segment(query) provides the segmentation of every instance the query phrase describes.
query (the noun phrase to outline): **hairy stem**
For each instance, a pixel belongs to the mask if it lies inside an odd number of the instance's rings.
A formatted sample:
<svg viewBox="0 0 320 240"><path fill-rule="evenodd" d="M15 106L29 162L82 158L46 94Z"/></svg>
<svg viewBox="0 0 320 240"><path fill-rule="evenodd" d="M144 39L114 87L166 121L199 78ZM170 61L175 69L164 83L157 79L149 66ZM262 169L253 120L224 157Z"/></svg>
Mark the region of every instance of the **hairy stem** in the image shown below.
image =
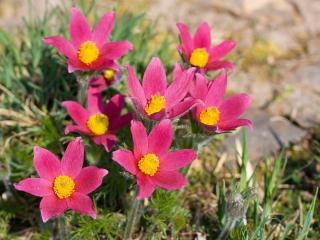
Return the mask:
<svg viewBox="0 0 320 240"><path fill-rule="evenodd" d="M133 239L132 238L132 235L134 232L136 226L139 221L141 215L140 212L141 204L141 200L139 200L135 197L132 204L132 207L129 213L127 220L127 222L124 235L124 239L129 240Z"/></svg>

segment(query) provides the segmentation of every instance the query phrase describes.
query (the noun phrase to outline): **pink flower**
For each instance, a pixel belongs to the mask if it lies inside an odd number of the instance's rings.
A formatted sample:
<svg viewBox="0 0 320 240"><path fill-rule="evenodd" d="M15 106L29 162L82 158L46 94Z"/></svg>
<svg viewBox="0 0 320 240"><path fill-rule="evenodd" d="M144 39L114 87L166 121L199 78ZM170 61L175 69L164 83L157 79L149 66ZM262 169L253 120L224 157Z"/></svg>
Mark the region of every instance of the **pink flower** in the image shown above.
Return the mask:
<svg viewBox="0 0 320 240"><path fill-rule="evenodd" d="M151 130L150 134L148 136L145 128L141 122L135 121L131 121L131 132L134 146L133 152L128 150L118 150L113 153L113 160L119 164L132 174L136 176L139 189L138 199L146 198L151 196L156 187L163 188L169 190L175 190L183 187L187 182L184 176L180 173L177 170L186 166L192 162L196 157L195 151L191 149L185 149L172 151L168 151L173 139L173 131L171 122L167 119L163 120Z"/></svg>
<svg viewBox="0 0 320 240"><path fill-rule="evenodd" d="M235 46L236 42L231 40L227 40L211 48L211 41L210 28L207 22L203 22L198 28L193 38L192 38L188 29L186 25L182 23L178 23L177 26L180 32L180 36L181 44L177 47L178 51L182 54L186 62L192 66L197 67L201 70L202 73L207 70L214 70L222 68L233 68L233 66L230 62L221 60L221 58L228 54Z"/></svg>
<svg viewBox="0 0 320 240"><path fill-rule="evenodd" d="M43 222L47 222L51 218L59 215L68 209L70 209L90 216L95 219L96 217L96 213L92 201L88 195L102 184L103 177L109 174L107 170L91 166L82 168L84 159L84 146L81 142L81 138L79 137L70 142L60 162L54 154L47 150L39 147L34 147L34 165L40 178L27 178L14 185L17 190L23 191L38 197L42 197L40 204L40 209Z"/></svg>
<svg viewBox="0 0 320 240"><path fill-rule="evenodd" d="M44 37L44 43L52 45L57 48L57 50L68 58L68 70L70 73L78 70L101 70L109 68L115 69L117 68L115 61L132 49L132 45L129 41L111 42L108 39L113 27L115 17L115 13L111 12L104 15L97 24L94 30L91 32L90 27L86 19L79 9L75 8L71 8L70 32L71 42L60 36Z"/></svg>
<svg viewBox="0 0 320 240"><path fill-rule="evenodd" d="M93 88L89 88L88 93L88 112L77 102L73 101L64 101L63 105L66 109L69 115L74 121L77 125L68 125L65 129L65 134L68 134L70 132L74 132L83 133L92 137L92 140L97 144L103 145L106 151L110 151L117 139L116 135L114 135L115 132L126 125L130 122L132 118L131 112L121 116L121 112L124 105L124 96L118 94L113 96L105 106L102 102L102 93Z"/></svg>
<svg viewBox="0 0 320 240"><path fill-rule="evenodd" d="M213 82L209 82L202 74L196 74L196 78L195 85L192 87L190 92L193 97L201 101L201 103L196 105L194 113L195 117L200 124L206 128L220 133L225 131L232 130L240 126L247 126L252 127L251 121L247 119L239 119L239 118L251 104L251 99L249 95L245 94L239 94L232 96L225 100L224 99L227 83L227 75L225 70L223 69L221 73Z"/></svg>
<svg viewBox="0 0 320 240"><path fill-rule="evenodd" d="M171 85L167 86L166 74L163 66L159 58L152 58L144 74L142 82L142 86L132 70L131 66L128 66L128 81L129 93L138 111L143 115L151 119L160 120L164 118L173 118L184 114L195 104L194 100L190 97L184 98L187 94L194 75L194 69L192 68L182 72L181 66L177 64L173 72L173 81Z"/></svg>
<svg viewBox="0 0 320 240"><path fill-rule="evenodd" d="M121 79L122 74L120 70L114 71L116 70L111 69L107 69L103 71L102 71L98 77L93 77L90 81L90 87L93 88L98 91L102 91L107 88L111 85L117 81Z"/></svg>

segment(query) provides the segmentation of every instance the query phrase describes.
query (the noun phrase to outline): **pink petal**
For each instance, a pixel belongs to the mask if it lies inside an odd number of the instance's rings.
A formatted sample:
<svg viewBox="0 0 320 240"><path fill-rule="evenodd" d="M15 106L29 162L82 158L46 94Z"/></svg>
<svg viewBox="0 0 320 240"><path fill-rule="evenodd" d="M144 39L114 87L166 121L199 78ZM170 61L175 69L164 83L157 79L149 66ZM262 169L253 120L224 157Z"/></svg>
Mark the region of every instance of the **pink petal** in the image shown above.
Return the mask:
<svg viewBox="0 0 320 240"><path fill-rule="evenodd" d="M80 192L84 194L88 194L97 189L102 183L103 179L108 173L108 171L104 169L95 167L94 166L90 166L82 169L79 175L75 178L76 192Z"/></svg>
<svg viewBox="0 0 320 240"><path fill-rule="evenodd" d="M146 104L146 99L144 91L139 81L136 77L131 66L129 65L127 65L128 75L128 83L129 91L130 95L134 98L143 106L147 105Z"/></svg>
<svg viewBox="0 0 320 240"><path fill-rule="evenodd" d="M74 46L64 38L59 36L54 36L50 37L47 37L43 39L44 44L48 44L53 46L62 54L68 57L68 58L72 58L76 57L77 52L76 51L74 48Z"/></svg>
<svg viewBox="0 0 320 240"><path fill-rule="evenodd" d="M46 222L51 218L55 216L57 216L61 214L68 209L67 202L66 200L62 200L58 199L55 195L50 195L52 196L47 196L43 197L40 203L40 209L43 222Z"/></svg>
<svg viewBox="0 0 320 240"><path fill-rule="evenodd" d="M169 118L171 119L176 117L180 117L187 113L188 111L192 109L192 107L198 103L198 101L193 98L189 97L187 98L185 98L185 100L177 104L172 108L170 110L168 113Z"/></svg>
<svg viewBox="0 0 320 240"><path fill-rule="evenodd" d="M142 123L138 121L131 121L131 131L133 142L134 155L136 159L140 159L141 157L147 153L148 149L148 138L146 130Z"/></svg>
<svg viewBox="0 0 320 240"><path fill-rule="evenodd" d="M197 155L195 151L191 149L183 149L181 150L177 150L170 152L162 158L160 163L159 170L160 171L173 171L184 167L188 165L194 160L196 159Z"/></svg>
<svg viewBox="0 0 320 240"><path fill-rule="evenodd" d="M72 65L68 59L68 73L72 73L76 71L77 69L78 71L78 68Z"/></svg>
<svg viewBox="0 0 320 240"><path fill-rule="evenodd" d="M61 104L66 108L68 114L74 121L77 125L86 127L86 123L89 117L89 115L87 111L77 102L73 101L65 101Z"/></svg>
<svg viewBox="0 0 320 240"><path fill-rule="evenodd" d="M119 117L121 112L124 105L124 96L120 94L115 94L117 95L112 96L108 103L107 104L103 109L103 113L110 117L111 118L115 118Z"/></svg>
<svg viewBox="0 0 320 240"><path fill-rule="evenodd" d="M173 131L171 121L167 119L166 119L164 120L163 120L152 129L148 137L148 151L149 153L153 153L155 154L160 158L166 154L167 154L168 150L171 145L173 136Z"/></svg>
<svg viewBox="0 0 320 240"><path fill-rule="evenodd" d="M137 198L141 200L145 198L147 198L151 196L155 189L156 188L153 182L146 176L140 173L137 176L137 183L139 187L139 192Z"/></svg>
<svg viewBox="0 0 320 240"><path fill-rule="evenodd" d="M92 135L91 131L86 127L84 126L71 125L67 125L64 131L64 132L66 135L70 133L71 132L83 133L87 135Z"/></svg>
<svg viewBox="0 0 320 240"><path fill-rule="evenodd" d="M33 160L35 168L37 172L40 177L46 179L51 182L53 181L55 177L61 174L60 162L56 156L54 154L47 150L43 148L37 146L35 147L34 148L34 158Z"/></svg>
<svg viewBox="0 0 320 240"><path fill-rule="evenodd" d="M21 181L17 184L14 184L14 186L17 190L26 192L35 196L43 197L44 196L48 196L53 194L52 187L52 182L51 182L46 179L40 178L28 178Z"/></svg>
<svg viewBox="0 0 320 240"><path fill-rule="evenodd" d="M204 48L209 49L211 44L211 39L210 28L207 22L203 22L198 28L195 34L194 39L194 48Z"/></svg>
<svg viewBox="0 0 320 240"><path fill-rule="evenodd" d="M91 39L91 32L90 27L85 17L80 10L76 8L72 8L71 11L70 26L69 30L70 30L71 41L77 50L81 44L86 41Z"/></svg>
<svg viewBox="0 0 320 240"><path fill-rule="evenodd" d="M206 97L205 100L206 105L211 106L220 106L220 105L223 101L227 85L227 75L225 70L224 68L221 72L212 83L210 87Z"/></svg>
<svg viewBox="0 0 320 240"><path fill-rule="evenodd" d="M187 183L186 179L185 178L181 173L174 171L159 171L151 178L150 178L154 184L162 188L169 190L174 190L179 189L186 185Z"/></svg>
<svg viewBox="0 0 320 240"><path fill-rule="evenodd" d="M209 62L211 62L214 60L220 59L221 58L228 54L236 45L236 42L231 40L226 40L214 47L209 50Z"/></svg>
<svg viewBox="0 0 320 240"><path fill-rule="evenodd" d="M110 152L112 148L117 140L117 137L113 134L107 133L107 134L99 136L96 136L92 137L93 142L94 142L99 145L103 145L104 149L105 147L106 152Z"/></svg>
<svg viewBox="0 0 320 240"><path fill-rule="evenodd" d="M101 74L100 76L91 78L90 83L90 88L92 88L92 92L94 90L98 91L96 92L102 91L108 87L109 85L105 79Z"/></svg>
<svg viewBox="0 0 320 240"><path fill-rule="evenodd" d="M194 87L190 89L190 94L196 99L200 99L203 101L205 101L205 97L207 96L208 92L208 80L204 75L197 73Z"/></svg>
<svg viewBox="0 0 320 240"><path fill-rule="evenodd" d="M77 138L69 143L65 152L61 160L61 170L62 174L64 174L72 178L73 178L77 177L80 172L83 165L84 157L84 146L81 142L81 137L77 137Z"/></svg>
<svg viewBox="0 0 320 240"><path fill-rule="evenodd" d="M71 197L67 199L68 207L74 211L79 212L79 213L91 216L94 219L96 219L96 212L94 208L93 203L89 196L79 192L74 192Z"/></svg>
<svg viewBox="0 0 320 240"><path fill-rule="evenodd" d="M220 112L220 122L229 121L237 118L244 113L251 103L251 98L249 95L245 94L239 94L231 97L224 101L219 108Z"/></svg>
<svg viewBox="0 0 320 240"><path fill-rule="evenodd" d="M108 37L110 34L112 30L115 18L115 14L114 12L110 12L101 17L94 30L92 34L92 40L97 43L98 46L102 46L104 42L106 42Z"/></svg>
<svg viewBox="0 0 320 240"><path fill-rule="evenodd" d="M111 124L110 125L110 130L116 130L120 129L124 127L130 123L132 119L132 113L128 113L124 115L112 120Z"/></svg>
<svg viewBox="0 0 320 240"><path fill-rule="evenodd" d="M186 71L185 71L178 77L174 79L172 83L167 89L165 93L166 107L166 109L170 109L182 100L186 95L187 94L194 76L194 68L191 68Z"/></svg>
<svg viewBox="0 0 320 240"><path fill-rule="evenodd" d="M159 95L163 96L165 96L164 95L167 85L166 75L165 70L159 58L153 57L149 64L148 65L143 77L142 85L145 92L145 95L147 99L151 97L151 95L161 94Z"/></svg>
<svg viewBox="0 0 320 240"><path fill-rule="evenodd" d="M174 68L173 71L172 75L173 77L173 81L174 81L179 78L180 78L180 77L184 71L184 70L181 64L180 63L176 63Z"/></svg>
<svg viewBox="0 0 320 240"><path fill-rule="evenodd" d="M136 176L137 172L136 160L132 152L128 150L118 150L113 152L112 159L115 161L125 169L132 174Z"/></svg>
<svg viewBox="0 0 320 240"><path fill-rule="evenodd" d="M87 92L87 100L89 115L96 114L102 112L103 107L102 104L102 95L101 91L96 91L96 89L89 87L88 91Z"/></svg>
<svg viewBox="0 0 320 240"><path fill-rule="evenodd" d="M215 70L223 68L229 69L233 69L234 67L235 66L231 63L227 61L215 61L211 62L208 62L208 64L206 66L207 69L210 70Z"/></svg>
<svg viewBox="0 0 320 240"><path fill-rule="evenodd" d="M220 122L218 123L218 127L217 132L220 132L233 130L237 128L237 127L244 126L249 126L247 127L252 128L252 122L250 120L246 119L237 119L233 120L224 122Z"/></svg>
<svg viewBox="0 0 320 240"><path fill-rule="evenodd" d="M183 50L184 50L186 57L190 57L189 56L193 50L194 46L193 45L193 41L189 31L186 25L182 23L177 23L177 26L180 32L180 36L179 34L181 41Z"/></svg>
<svg viewBox="0 0 320 240"><path fill-rule="evenodd" d="M116 60L118 59L127 53L128 51L133 49L133 45L128 41L120 41L118 42L109 42L103 45L101 52L101 56L105 57L107 59L112 60Z"/></svg>

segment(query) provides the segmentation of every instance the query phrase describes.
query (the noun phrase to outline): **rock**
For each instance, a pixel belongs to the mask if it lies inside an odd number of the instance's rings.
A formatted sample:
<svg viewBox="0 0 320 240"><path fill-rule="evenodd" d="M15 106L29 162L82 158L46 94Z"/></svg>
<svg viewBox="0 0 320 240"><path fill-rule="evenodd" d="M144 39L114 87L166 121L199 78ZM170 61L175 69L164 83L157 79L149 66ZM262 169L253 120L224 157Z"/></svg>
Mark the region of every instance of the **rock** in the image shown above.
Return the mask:
<svg viewBox="0 0 320 240"><path fill-rule="evenodd" d="M258 161L265 157L278 152L283 146L287 146L292 143L299 141L307 135L306 131L294 125L289 121L282 117L274 117L265 111L257 110L253 110L247 114L246 118L249 118L253 123L253 130L247 130L249 157L250 160L253 165L257 165ZM237 155L235 149L235 142L240 140L241 137L239 133L230 136L225 139L220 147L219 152L222 153L227 152L228 156L228 160L234 160Z"/></svg>

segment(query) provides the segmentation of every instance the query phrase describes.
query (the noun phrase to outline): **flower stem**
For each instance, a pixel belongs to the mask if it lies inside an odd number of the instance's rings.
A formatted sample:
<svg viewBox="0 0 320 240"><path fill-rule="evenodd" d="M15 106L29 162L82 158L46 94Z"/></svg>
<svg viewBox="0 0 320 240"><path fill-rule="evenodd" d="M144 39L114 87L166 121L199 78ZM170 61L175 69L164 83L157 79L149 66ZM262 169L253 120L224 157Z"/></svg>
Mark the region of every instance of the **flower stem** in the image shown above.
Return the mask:
<svg viewBox="0 0 320 240"><path fill-rule="evenodd" d="M85 79L78 77L78 82L79 86L77 98L78 102L85 107L86 103L87 95L88 83L88 79Z"/></svg>
<svg viewBox="0 0 320 240"><path fill-rule="evenodd" d="M139 200L135 197L132 204L132 207L129 213L127 220L127 222L124 235L124 239L129 240L133 239L132 238L132 235L134 232L136 226L139 221L141 215L140 211L141 207L141 200Z"/></svg>

